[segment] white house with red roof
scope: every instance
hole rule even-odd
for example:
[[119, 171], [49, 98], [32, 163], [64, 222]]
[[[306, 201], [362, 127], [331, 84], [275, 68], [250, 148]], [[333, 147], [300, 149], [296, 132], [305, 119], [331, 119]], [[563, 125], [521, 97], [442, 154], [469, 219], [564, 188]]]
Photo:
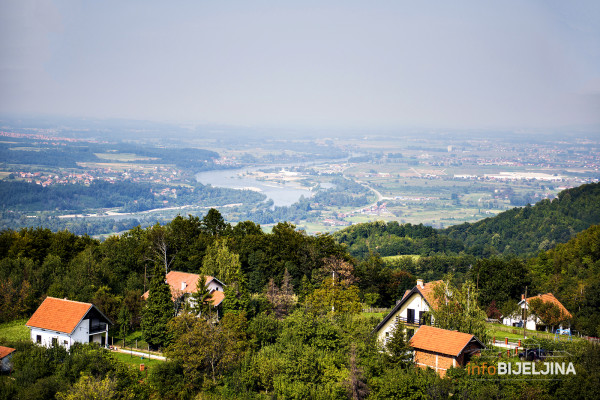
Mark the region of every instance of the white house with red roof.
[[[197, 285], [199, 278], [202, 275], [177, 271], [169, 271], [166, 276], [166, 283], [169, 284], [171, 291], [173, 300], [176, 304], [182, 304], [186, 301], [190, 301], [190, 295], [198, 290]], [[211, 297], [210, 301], [214, 307], [218, 307], [225, 298], [224, 289], [224, 284], [214, 277], [206, 275], [206, 286], [211, 294]], [[150, 291], [146, 291], [142, 297], [147, 300]]]
[[434, 291], [435, 286], [444, 282], [440, 281], [429, 282], [424, 284], [422, 279], [417, 279], [417, 285], [411, 290], [407, 290], [401, 300], [398, 301], [396, 305], [392, 310], [377, 326], [373, 332], [377, 334], [378, 340], [385, 343], [392, 334], [398, 321], [404, 323], [407, 336], [410, 339], [418, 327], [425, 324], [424, 315], [435, 306]]
[[68, 349], [75, 343], [97, 343], [105, 347], [108, 343], [108, 329], [113, 322], [101, 312], [97, 307], [92, 304], [51, 297], [47, 297], [38, 308], [26, 324], [30, 331], [31, 340], [35, 343], [48, 347], [55, 345], [60, 345]]
[[[557, 298], [551, 293], [547, 293], [545, 294], [539, 294], [536, 296], [526, 298], [523, 294], [521, 300], [518, 304], [519, 308], [517, 313], [512, 315], [503, 316], [503, 325], [522, 327], [525, 311], [527, 309], [527, 319], [525, 327], [530, 330], [543, 330], [547, 329], [546, 323], [532, 313], [529, 304], [534, 299], [539, 299], [543, 302], [549, 302], [557, 306], [566, 322], [573, 318], [571, 314]], [[562, 324], [560, 326], [562, 329]]]

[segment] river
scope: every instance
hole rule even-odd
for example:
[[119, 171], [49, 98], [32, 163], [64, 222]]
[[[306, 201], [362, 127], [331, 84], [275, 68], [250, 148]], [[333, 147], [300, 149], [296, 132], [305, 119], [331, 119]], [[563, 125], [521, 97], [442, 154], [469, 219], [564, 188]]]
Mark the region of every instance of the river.
[[195, 175], [197, 181], [205, 185], [209, 184], [214, 187], [219, 187], [235, 189], [249, 189], [257, 191], [266, 195], [268, 199], [272, 199], [275, 206], [288, 206], [298, 201], [301, 196], [308, 197], [312, 197], [312, 192], [306, 188], [301, 188], [292, 183], [288, 184], [281, 184], [274, 182], [261, 181], [257, 180], [252, 176], [247, 176], [247, 173], [256, 171], [263, 168], [286, 168], [294, 165], [270, 165], [258, 167], [250, 167], [238, 169], [217, 170], [200, 172]]

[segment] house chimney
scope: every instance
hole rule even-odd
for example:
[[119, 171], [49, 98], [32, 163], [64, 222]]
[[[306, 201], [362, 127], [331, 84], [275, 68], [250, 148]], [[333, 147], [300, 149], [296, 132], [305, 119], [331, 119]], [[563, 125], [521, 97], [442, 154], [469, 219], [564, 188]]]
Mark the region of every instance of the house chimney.
[[184, 280], [181, 284], [181, 289], [182, 291], [186, 289], [187, 285], [185, 281]]
[[417, 286], [419, 287], [423, 287], [423, 280], [421, 279], [417, 279]]
[[525, 299], [525, 295], [523, 293], [521, 296], [521, 300], [524, 300]]

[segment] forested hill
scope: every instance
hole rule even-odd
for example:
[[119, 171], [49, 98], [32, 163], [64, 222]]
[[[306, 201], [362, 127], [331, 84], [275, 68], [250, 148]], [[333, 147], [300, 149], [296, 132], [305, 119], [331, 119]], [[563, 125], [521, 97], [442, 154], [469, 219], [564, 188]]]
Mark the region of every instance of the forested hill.
[[347, 245], [350, 253], [354, 256], [361, 257], [368, 255], [370, 251], [386, 256], [409, 254], [430, 255], [438, 253], [458, 253], [462, 251], [477, 256], [488, 256], [496, 254], [531, 256], [553, 247], [557, 244], [566, 242], [582, 231], [595, 224], [600, 224], [600, 183], [594, 183], [563, 191], [553, 200], [544, 200], [532, 206], [512, 209], [475, 223], [466, 223], [439, 230], [421, 225], [417, 225], [379, 222], [355, 225], [333, 234], [336, 240]]
[[453, 239], [463, 242], [468, 252], [475, 255], [486, 255], [496, 253], [522, 255], [534, 255], [540, 251], [549, 249], [560, 243], [565, 243], [577, 234], [593, 225], [600, 223], [600, 182], [581, 186], [563, 191], [553, 200], [543, 200], [532, 206], [511, 209], [492, 218], [488, 218], [475, 223], [467, 223], [450, 227], [438, 232]]

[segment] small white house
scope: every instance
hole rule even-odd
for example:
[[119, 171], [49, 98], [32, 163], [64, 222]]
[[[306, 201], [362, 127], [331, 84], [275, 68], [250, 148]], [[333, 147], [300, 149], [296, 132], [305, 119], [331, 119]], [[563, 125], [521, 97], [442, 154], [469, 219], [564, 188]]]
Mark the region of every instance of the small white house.
[[76, 342], [83, 343], [97, 343], [105, 347], [108, 343], [108, 329], [112, 323], [94, 304], [47, 297], [35, 312], [26, 324], [30, 331], [30, 336], [32, 341], [43, 346], [61, 345], [68, 349]]
[[433, 294], [434, 288], [437, 284], [442, 284], [442, 281], [435, 281], [424, 284], [422, 279], [417, 279], [417, 285], [411, 290], [407, 290], [402, 298], [396, 305], [389, 314], [385, 316], [381, 323], [372, 331], [377, 334], [378, 340], [385, 343], [392, 334], [397, 322], [400, 321], [405, 324], [407, 338], [410, 339], [418, 327], [425, 324], [424, 318], [424, 314], [429, 311], [435, 303]]
[[524, 318], [525, 310], [527, 310], [527, 314], [526, 329], [531, 330], [543, 330], [547, 329], [547, 325], [540, 318], [535, 316], [531, 311], [529, 306], [529, 302], [534, 299], [539, 299], [545, 302], [549, 302], [555, 304], [560, 310], [566, 320], [572, 319], [572, 316], [560, 301], [551, 293], [546, 293], [525, 299], [523, 294], [521, 300], [518, 304], [519, 308], [515, 314], [507, 316], [503, 316], [502, 320], [504, 325], [518, 327], [522, 327]]

